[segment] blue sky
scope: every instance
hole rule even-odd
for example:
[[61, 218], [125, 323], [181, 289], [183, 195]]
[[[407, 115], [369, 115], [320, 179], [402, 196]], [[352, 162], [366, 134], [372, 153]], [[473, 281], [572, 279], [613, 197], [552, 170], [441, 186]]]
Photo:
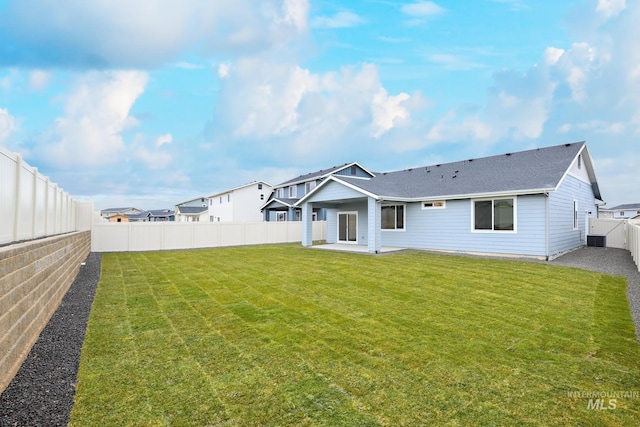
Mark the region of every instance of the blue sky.
[[197, 0], [114, 0], [107, 2], [28, 0], [0, 0], [0, 144], [17, 153], [76, 198], [94, 200], [97, 209], [127, 205], [154, 210], [260, 179], [275, 184], [300, 174], [355, 160], [373, 171], [392, 170], [586, 140], [594, 161], [602, 193], [609, 206], [640, 201], [640, 49], [640, 2], [628, 0], [541, 0], [414, 1], [356, 0], [347, 2], [302, 0], [243, 0], [208, 2]]

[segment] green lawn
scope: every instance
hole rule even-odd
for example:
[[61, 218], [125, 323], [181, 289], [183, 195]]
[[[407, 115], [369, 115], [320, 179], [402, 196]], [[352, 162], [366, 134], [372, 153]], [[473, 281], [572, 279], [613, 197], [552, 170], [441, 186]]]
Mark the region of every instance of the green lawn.
[[[186, 426], [251, 425], [390, 425], [636, 425], [640, 417], [640, 351], [625, 295], [626, 285], [624, 278], [545, 264], [409, 252], [375, 256], [303, 249], [294, 244], [190, 251], [104, 254], [102, 264], [102, 275], [93, 306], [83, 350], [71, 425], [182, 425]], [[598, 392], [610, 393], [603, 402], [590, 401], [589, 395]]]

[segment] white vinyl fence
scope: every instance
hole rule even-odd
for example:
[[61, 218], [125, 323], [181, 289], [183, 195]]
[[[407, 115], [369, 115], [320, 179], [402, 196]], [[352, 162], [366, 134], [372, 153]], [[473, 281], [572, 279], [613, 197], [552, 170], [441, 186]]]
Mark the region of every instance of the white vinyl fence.
[[631, 221], [629, 224], [629, 235], [628, 242], [630, 251], [633, 259], [638, 267], [639, 272], [640, 270], [640, 221], [635, 222]]
[[616, 219], [591, 218], [589, 224], [590, 225], [588, 234], [597, 235], [602, 235], [606, 236], [606, 246], [608, 247], [624, 249], [629, 249], [628, 244], [628, 220]]
[[[297, 222], [139, 222], [127, 222], [121, 223], [99, 222], [93, 223], [92, 236], [92, 252], [147, 251], [203, 248], [282, 243], [302, 242], [302, 222]], [[326, 222], [322, 221], [313, 222], [313, 240], [326, 240]]]
[[625, 249], [630, 251], [633, 259], [640, 272], [640, 220], [616, 219], [604, 219], [600, 218], [596, 219], [590, 219], [589, 234], [597, 234], [606, 236], [606, 247]]
[[15, 154], [0, 146], [0, 244], [4, 244], [70, 232], [90, 229], [93, 206], [93, 202], [79, 202], [75, 200], [46, 177], [38, 173], [37, 169], [24, 162], [20, 154]]

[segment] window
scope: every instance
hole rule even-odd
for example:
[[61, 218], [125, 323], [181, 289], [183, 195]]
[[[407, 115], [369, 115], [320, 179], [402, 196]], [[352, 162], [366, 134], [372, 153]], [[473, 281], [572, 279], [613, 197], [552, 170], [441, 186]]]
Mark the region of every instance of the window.
[[259, 183], [258, 186], [258, 190], [262, 190], [262, 188], [263, 188], [261, 183]]
[[230, 194], [228, 194], [227, 197], [227, 202], [230, 202]]
[[293, 185], [291, 186], [289, 186], [289, 192], [288, 190], [289, 198], [296, 198], [297, 196], [297, 186]]
[[209, 199], [209, 205], [212, 206], [213, 202], [213, 200], [211, 199]]
[[276, 193], [276, 197], [281, 198], [285, 197], [284, 196], [284, 188], [278, 188]]
[[260, 194], [260, 200], [264, 200], [264, 194]]
[[308, 193], [315, 188], [317, 184], [316, 181], [310, 181], [306, 183], [305, 184], [305, 191], [306, 195]]
[[573, 229], [575, 230], [579, 229], [578, 210], [578, 202], [577, 200], [573, 200]]
[[386, 206], [382, 206], [381, 211], [381, 228], [384, 230], [404, 230], [404, 205], [388, 205]]
[[222, 196], [220, 196], [219, 199], [219, 204], [223, 203], [222, 202]]
[[210, 222], [214, 222], [214, 216], [210, 216], [209, 218]]
[[515, 198], [507, 198], [505, 199], [498, 199], [474, 201], [473, 206], [473, 230], [478, 231], [515, 231]]
[[356, 176], [357, 174], [357, 169], [356, 165], [352, 165], [350, 168], [350, 175], [352, 176]]
[[577, 161], [578, 161], [577, 164], [578, 169], [581, 169], [581, 163], [582, 157], [583, 156], [579, 155]]
[[277, 212], [276, 215], [276, 221], [281, 222], [287, 221], [287, 212]]
[[426, 201], [422, 203], [422, 209], [441, 209], [445, 208], [446, 204], [445, 201]]

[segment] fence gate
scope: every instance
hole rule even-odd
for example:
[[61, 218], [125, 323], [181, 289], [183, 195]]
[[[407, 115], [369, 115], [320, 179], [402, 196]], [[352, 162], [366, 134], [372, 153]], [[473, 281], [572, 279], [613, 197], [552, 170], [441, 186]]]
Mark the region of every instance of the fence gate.
[[628, 222], [627, 220], [619, 219], [611, 219], [591, 218], [589, 224], [589, 234], [606, 235], [606, 247], [625, 249], [628, 250], [627, 232]]

